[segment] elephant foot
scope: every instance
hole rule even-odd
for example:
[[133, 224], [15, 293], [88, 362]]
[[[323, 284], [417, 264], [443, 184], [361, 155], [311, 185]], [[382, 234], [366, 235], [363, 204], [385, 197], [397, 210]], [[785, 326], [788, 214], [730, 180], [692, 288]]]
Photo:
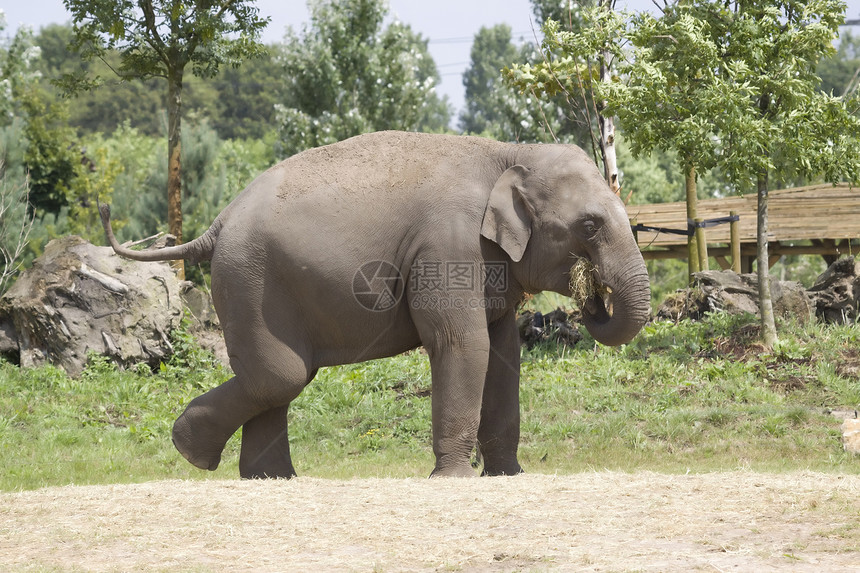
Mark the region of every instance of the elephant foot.
[[486, 464], [480, 476], [507, 476], [520, 474], [525, 472], [518, 463], [514, 462], [513, 464], [499, 465], [487, 465]]
[[429, 477], [431, 478], [448, 477], [471, 478], [477, 477], [476, 471], [472, 468], [470, 463], [466, 463], [462, 465], [447, 466], [443, 468], [437, 466], [432, 472]]
[[200, 415], [199, 407], [192, 401], [183, 413], [174, 423], [172, 434], [172, 440], [176, 448], [183, 457], [197, 468], [213, 471], [218, 467], [224, 446], [232, 433], [225, 435], [222, 429], [207, 421], [204, 416]]
[[243, 479], [290, 479], [298, 476], [291, 464], [280, 468], [275, 468], [270, 466], [265, 468], [255, 468], [242, 467], [240, 462], [240, 477]]

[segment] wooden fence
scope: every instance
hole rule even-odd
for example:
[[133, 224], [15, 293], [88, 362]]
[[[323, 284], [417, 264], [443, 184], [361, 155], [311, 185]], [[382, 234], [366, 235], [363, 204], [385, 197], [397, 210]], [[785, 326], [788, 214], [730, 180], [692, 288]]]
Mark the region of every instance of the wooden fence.
[[[769, 266], [775, 264], [782, 255], [805, 254], [821, 255], [830, 262], [843, 255], [860, 253], [860, 188], [842, 185], [825, 184], [769, 192]], [[752, 264], [756, 257], [757, 198], [755, 194], [700, 200], [697, 206], [698, 217], [704, 221], [728, 217], [734, 213], [739, 217], [736, 223], [702, 228], [708, 253], [723, 269], [732, 267], [731, 231], [734, 226], [736, 237], [736, 254], [740, 260], [735, 262], [742, 272], [751, 272]], [[685, 231], [689, 229], [684, 202], [628, 206], [627, 211], [631, 222], [647, 227]], [[639, 230], [636, 237], [646, 259], [688, 258], [687, 236], [662, 231]]]

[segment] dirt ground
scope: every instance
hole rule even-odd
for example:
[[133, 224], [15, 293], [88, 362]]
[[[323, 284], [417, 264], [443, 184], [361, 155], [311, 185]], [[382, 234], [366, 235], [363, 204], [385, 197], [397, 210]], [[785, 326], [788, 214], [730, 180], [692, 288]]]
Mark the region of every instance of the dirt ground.
[[639, 571], [860, 571], [860, 477], [806, 473], [772, 475], [740, 471], [697, 475], [598, 472], [566, 476], [524, 475], [510, 478], [458, 479], [368, 479], [345, 481], [300, 478], [290, 481], [168, 481], [129, 485], [65, 487], [0, 495], [0, 570], [121, 571]]

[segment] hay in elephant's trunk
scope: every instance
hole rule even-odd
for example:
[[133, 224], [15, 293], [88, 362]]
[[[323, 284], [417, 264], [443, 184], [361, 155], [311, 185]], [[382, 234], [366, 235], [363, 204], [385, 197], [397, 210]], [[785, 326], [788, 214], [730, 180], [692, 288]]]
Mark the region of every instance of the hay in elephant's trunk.
[[571, 267], [570, 274], [570, 284], [571, 296], [576, 305], [582, 310], [588, 302], [596, 297], [604, 298], [611, 293], [610, 289], [597, 280], [598, 272], [597, 267], [589, 260], [585, 258], [577, 258], [575, 264]]

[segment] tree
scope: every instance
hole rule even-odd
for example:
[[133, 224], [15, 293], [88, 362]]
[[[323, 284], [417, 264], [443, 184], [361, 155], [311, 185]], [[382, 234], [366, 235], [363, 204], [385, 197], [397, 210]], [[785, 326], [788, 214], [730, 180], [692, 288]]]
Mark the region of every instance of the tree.
[[[144, 134], [156, 136], [166, 132], [165, 94], [167, 90], [165, 80], [159, 76], [139, 81], [125, 81], [113, 74], [112, 69], [120, 66], [120, 58], [117, 52], [108, 52], [103, 60], [82, 62], [79, 54], [67, 49], [74, 36], [71, 25], [52, 24], [41, 29], [35, 37], [35, 43], [41, 50], [41, 56], [35, 63], [35, 69], [42, 74], [38, 83], [52, 92], [50, 80], [60, 79], [64, 74], [83, 73], [104, 78], [102, 88], [78, 94], [69, 110], [68, 124], [84, 135], [100, 132], [111, 133], [127, 122]], [[240, 67], [222, 66], [216, 77], [206, 80], [193, 75], [186, 76], [182, 94], [183, 118], [206, 119], [222, 138], [263, 138], [274, 132], [274, 105], [280, 101], [281, 64], [278, 60], [279, 44], [265, 46], [263, 55], [245, 61]]]
[[64, 102], [52, 101], [50, 96], [34, 85], [20, 96], [19, 102], [25, 118], [22, 133], [27, 143], [24, 158], [30, 181], [29, 201], [32, 209], [42, 217], [47, 214], [56, 216], [62, 208], [69, 203], [64, 189], [69, 186], [76, 175], [76, 166], [82, 159], [80, 148], [75, 143], [76, 137], [73, 129], [67, 125], [68, 109]]
[[820, 79], [815, 70], [821, 59], [833, 52], [833, 44], [844, 17], [845, 4], [839, 0], [785, 0], [776, 4], [765, 0], [735, 0], [719, 10], [698, 0], [692, 3], [708, 21], [711, 33], [724, 57], [717, 79], [725, 86], [724, 112], [715, 118], [722, 137], [721, 163], [729, 176], [741, 188], [754, 182], [758, 197], [757, 263], [763, 343], [770, 348], [777, 340], [770, 293], [768, 242], [768, 196], [770, 175], [778, 171], [796, 172], [808, 176], [821, 173], [829, 181], [860, 181], [860, 122], [855, 101], [850, 108], [842, 98], [819, 92]]
[[519, 55], [511, 40], [511, 28], [507, 25], [501, 24], [490, 28], [482, 27], [476, 35], [471, 50], [471, 63], [463, 75], [463, 84], [465, 88], [465, 108], [460, 117], [460, 129], [467, 133], [479, 134], [501, 124], [504, 118], [503, 107], [499, 102], [501, 82], [500, 70], [507, 65], [516, 60]]
[[[19, 95], [34, 85], [38, 80], [41, 74], [35, 67], [35, 63], [40, 54], [40, 49], [34, 42], [34, 36], [32, 30], [27, 27], [21, 27], [11, 39], [0, 39], [0, 125], [9, 125], [15, 117], [21, 115]], [[6, 29], [5, 15], [0, 9], [0, 34]]]
[[407, 25], [396, 21], [383, 28], [387, 7], [383, 0], [324, 0], [310, 4], [311, 22], [301, 35], [288, 31], [283, 52], [284, 102], [276, 108], [283, 154], [291, 155], [305, 149], [339, 141], [364, 132], [388, 129], [438, 131], [446, 129], [450, 115], [449, 104], [435, 93], [438, 73], [424, 39]]
[[626, 70], [626, 84], [615, 84], [616, 110], [627, 124], [637, 126], [630, 134], [642, 147], [657, 146], [661, 140], [677, 149], [688, 166], [719, 165], [737, 189], [755, 188], [758, 196], [757, 223], [757, 265], [763, 343], [771, 348], [777, 339], [770, 291], [768, 241], [768, 196], [770, 175], [815, 177], [822, 174], [828, 181], [857, 180], [860, 173], [860, 148], [857, 138], [860, 128], [855, 104], [819, 91], [820, 79], [815, 72], [819, 60], [833, 51], [832, 44], [845, 7], [839, 0], [788, 1], [737, 0], [721, 3], [692, 0], [668, 6], [659, 20], [647, 15], [639, 15], [631, 35], [637, 52]]
[[[0, 98], [0, 127], [10, 127], [14, 122], [24, 140], [22, 166], [29, 175], [28, 210], [32, 213], [56, 215], [66, 202], [62, 187], [70, 182], [74, 175], [75, 163], [80, 159], [74, 145], [74, 131], [67, 126], [67, 106], [59, 102], [52, 101], [51, 95], [42, 89], [39, 82], [42, 75], [36, 66], [41, 57], [41, 49], [35, 43], [35, 37], [29, 28], [21, 27], [11, 40], [0, 46], [0, 86], [3, 92]], [[17, 167], [5, 157], [7, 169]], [[0, 22], [0, 31], [5, 27], [5, 22]]]
[[217, 92], [217, 99], [214, 109], [206, 115], [212, 126], [223, 139], [248, 138], [261, 139], [274, 130], [275, 120], [275, 105], [282, 100], [281, 64], [278, 59], [280, 47], [276, 45], [270, 45], [263, 56], [249, 61], [239, 68], [224, 68], [211, 84]]
[[[64, 0], [64, 4], [72, 15], [74, 38], [71, 47], [80, 52], [84, 60], [100, 59], [104, 61], [110, 51], [118, 51], [120, 63], [113, 69], [122, 80], [161, 77], [167, 81], [168, 143], [168, 227], [179, 243], [182, 239], [181, 146], [182, 91], [186, 69], [190, 64], [193, 75], [203, 78], [212, 78], [223, 64], [238, 65], [243, 59], [260, 54], [263, 46], [256, 40], [269, 19], [259, 17], [253, 2], [245, 0]], [[96, 87], [100, 78], [88, 79], [80, 75], [66, 75], [62, 84], [69, 92]], [[177, 267], [180, 275], [185, 274], [180, 260]]]
[[[22, 143], [24, 122], [23, 111], [20, 106], [19, 96], [22, 91], [29, 91], [40, 75], [33, 67], [33, 63], [40, 53], [33, 43], [31, 29], [21, 27], [11, 40], [0, 40], [0, 254], [3, 264], [0, 274], [0, 296], [5, 292], [20, 267], [33, 223], [33, 216], [29, 201], [29, 183], [25, 175], [24, 160], [26, 149]], [[6, 29], [6, 23], [4, 13], [0, 9], [0, 34]]]
[[[715, 165], [718, 139], [712, 118], [720, 114], [723, 106], [722, 95], [708, 77], [709, 71], [719, 68], [722, 56], [707, 30], [707, 23], [677, 5], [667, 7], [659, 18], [645, 12], [632, 17], [627, 36], [632, 46], [631, 52], [619, 63], [618, 72], [625, 80], [607, 85], [607, 97], [612, 103], [609, 112], [617, 114], [623, 124], [636, 127], [626, 134], [636, 155], [659, 148], [676, 150], [684, 178], [688, 222], [697, 219], [697, 177]], [[707, 260], [701, 258], [695, 236], [691, 235], [688, 241], [688, 275], [706, 268]]]
[[[502, 71], [507, 84], [519, 89], [521, 93], [531, 93], [537, 100], [544, 101], [560, 96], [566, 99], [572, 113], [579, 109], [589, 134], [595, 161], [603, 164], [606, 179], [613, 191], [620, 195], [620, 189], [615, 150], [614, 120], [611, 115], [602, 113], [607, 103], [601, 96], [596, 86], [610, 81], [613, 62], [620, 54], [619, 38], [623, 36], [622, 19], [614, 9], [614, 0], [600, 0], [597, 5], [578, 14], [583, 20], [574, 25], [572, 9], [568, 9], [568, 26], [550, 18], [543, 23], [542, 61], [517, 63]], [[599, 135], [593, 134], [596, 126]]]
[[591, 7], [595, 5], [595, 0], [584, 0], [580, 2], [573, 0], [531, 0], [533, 11], [539, 25], [543, 26], [547, 21], [552, 20], [559, 23], [563, 29], [573, 32], [580, 30], [583, 25], [582, 9]]
[[588, 143], [590, 129], [573, 111], [577, 107], [570, 104], [566, 94], [539, 100], [531, 93], [521, 93], [504, 83], [500, 70], [514, 62], [536, 62], [542, 60], [543, 55], [532, 43], [526, 43], [518, 48], [512, 43], [510, 28], [505, 25], [498, 25], [491, 28], [483, 28], [476, 34], [471, 53], [471, 62], [464, 75], [466, 108], [460, 117], [460, 128], [465, 132], [486, 136], [502, 141]]

